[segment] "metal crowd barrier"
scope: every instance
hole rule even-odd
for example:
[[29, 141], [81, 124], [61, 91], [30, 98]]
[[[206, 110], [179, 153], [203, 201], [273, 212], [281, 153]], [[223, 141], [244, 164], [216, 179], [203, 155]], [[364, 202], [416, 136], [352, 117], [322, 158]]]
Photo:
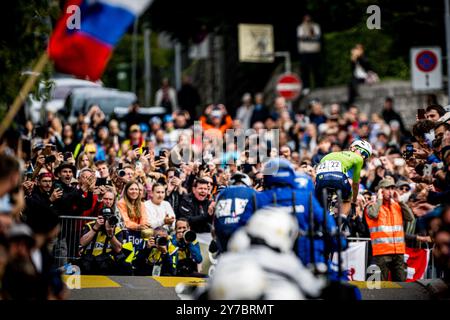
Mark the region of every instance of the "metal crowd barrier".
[[[79, 242], [82, 234], [83, 226], [88, 222], [96, 220], [96, 217], [68, 216], [60, 216], [60, 222], [61, 230], [54, 244], [54, 256], [58, 267], [62, 267], [67, 263], [73, 263], [80, 259], [79, 250]], [[145, 246], [140, 232], [127, 230], [127, 234], [128, 236], [127, 241], [132, 242], [136, 251], [140, 250]], [[125, 230], [127, 229], [123, 228], [121, 229]]]
[[[427, 248], [429, 251], [428, 263], [427, 268], [424, 274], [424, 279], [428, 279], [429, 280], [434, 279], [438, 279], [443, 277], [443, 275], [442, 271], [438, 270], [438, 268], [436, 268], [435, 261], [433, 253], [433, 247], [430, 248], [428, 244], [426, 243], [425, 243]], [[369, 238], [362, 238], [351, 237], [347, 238], [347, 240], [352, 242], [356, 242], [363, 241], [369, 242], [372, 240]], [[369, 258], [369, 245], [366, 245], [366, 270], [368, 265], [370, 263]]]
[[79, 253], [79, 242], [81, 235], [83, 227], [86, 223], [92, 221], [96, 219], [96, 217], [68, 216], [60, 216], [60, 223], [61, 229], [57, 239], [55, 240], [54, 251], [54, 255], [57, 265], [61, 267], [62, 266], [69, 262], [72, 263], [80, 258]]
[[429, 248], [427, 244], [427, 246], [429, 249], [429, 256], [427, 269], [425, 273], [424, 279], [439, 279], [444, 277], [443, 271], [438, 269], [435, 264], [435, 262], [433, 252], [434, 248]]
[[365, 262], [366, 278], [367, 280], [367, 269], [369, 265], [370, 261], [369, 250], [369, 244], [371, 240], [371, 238], [353, 237], [347, 237], [347, 241], [352, 242], [366, 242], [365, 251]]

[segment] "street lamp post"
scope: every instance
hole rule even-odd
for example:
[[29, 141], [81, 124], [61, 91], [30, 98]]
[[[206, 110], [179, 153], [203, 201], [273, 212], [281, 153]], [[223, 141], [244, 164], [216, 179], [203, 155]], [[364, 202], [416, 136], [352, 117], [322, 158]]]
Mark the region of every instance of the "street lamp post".
[[450, 54], [450, 4], [450, 0], [444, 0], [445, 10], [445, 19], [446, 39], [446, 50], [447, 70], [447, 92], [448, 102], [450, 105], [450, 58], [449, 60]]
[[285, 73], [291, 73], [291, 63], [290, 52], [288, 51], [277, 51], [273, 53], [273, 56], [278, 57], [283, 57], [285, 60]]

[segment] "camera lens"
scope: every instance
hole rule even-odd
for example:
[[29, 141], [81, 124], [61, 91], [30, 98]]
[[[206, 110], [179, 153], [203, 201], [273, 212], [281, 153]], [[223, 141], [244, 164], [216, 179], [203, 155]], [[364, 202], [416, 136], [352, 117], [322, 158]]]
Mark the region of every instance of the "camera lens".
[[185, 232], [183, 237], [186, 243], [187, 242], [192, 242], [196, 240], [196, 233], [194, 231], [190, 231], [190, 230]]
[[119, 222], [117, 217], [113, 215], [111, 217], [110, 215], [107, 219], [110, 225], [113, 226], [117, 225], [118, 223]]
[[119, 177], [124, 177], [126, 173], [125, 172], [123, 169], [119, 170], [118, 173]]
[[166, 246], [168, 243], [168, 239], [166, 237], [158, 236], [155, 239], [155, 243], [159, 246]]
[[45, 163], [47, 164], [52, 163], [56, 161], [56, 157], [53, 155], [48, 155], [50, 156], [46, 156], [45, 159]]

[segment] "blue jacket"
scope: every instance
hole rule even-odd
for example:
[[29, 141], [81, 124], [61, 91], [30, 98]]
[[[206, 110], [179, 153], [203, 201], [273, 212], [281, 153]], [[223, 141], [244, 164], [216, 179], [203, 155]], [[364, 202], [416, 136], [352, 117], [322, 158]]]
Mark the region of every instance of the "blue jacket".
[[251, 188], [243, 186], [230, 186], [220, 192], [217, 198], [213, 223], [220, 246], [223, 246], [222, 251], [226, 251], [226, 245], [230, 237], [237, 229], [246, 224], [255, 210], [254, 203], [256, 199], [256, 191]]
[[203, 258], [202, 257], [200, 246], [198, 240], [193, 241], [192, 243], [187, 243], [183, 241], [185, 240], [178, 241], [175, 236], [170, 239], [171, 242], [177, 249], [174, 255], [175, 257], [174, 264], [177, 265], [180, 261], [185, 259], [189, 259], [193, 260], [197, 264], [202, 262]]
[[314, 186], [310, 177], [304, 174], [298, 176], [296, 180], [298, 184], [297, 188], [283, 187], [278, 187], [261, 192], [257, 194], [257, 207], [260, 208], [273, 205], [293, 208], [293, 197], [295, 197], [295, 209], [300, 231], [300, 236], [297, 241], [296, 252], [304, 265], [308, 265], [311, 261], [310, 244], [310, 239], [309, 235], [310, 227], [310, 210], [313, 209], [314, 227], [314, 257], [315, 263], [321, 263], [326, 262], [325, 256], [327, 252], [336, 250], [337, 244], [334, 234], [337, 228], [334, 218], [327, 214], [325, 237], [317, 235], [323, 230], [324, 215], [324, 211], [320, 204], [314, 195]]

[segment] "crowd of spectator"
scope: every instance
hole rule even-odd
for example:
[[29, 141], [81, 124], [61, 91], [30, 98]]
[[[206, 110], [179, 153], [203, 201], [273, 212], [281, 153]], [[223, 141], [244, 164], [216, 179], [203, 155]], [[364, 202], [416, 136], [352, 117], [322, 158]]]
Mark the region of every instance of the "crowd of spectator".
[[[253, 151], [265, 151], [267, 157], [281, 157], [290, 161], [296, 170], [306, 173], [315, 179], [315, 167], [327, 153], [347, 149], [354, 139], [369, 140], [374, 151], [361, 173], [361, 182], [355, 216], [344, 213], [345, 232], [349, 236], [370, 237], [365, 213], [384, 187], [379, 182], [390, 180], [389, 188], [396, 191], [396, 199], [410, 208], [411, 219], [404, 221], [407, 246], [433, 248], [440, 275], [448, 280], [450, 264], [450, 113], [438, 104], [427, 105], [409, 132], [394, 107], [394, 100], [388, 97], [378, 113], [365, 114], [354, 104], [345, 109], [337, 103], [324, 107], [320, 101], [313, 100], [306, 111], [293, 111], [282, 97], [276, 98], [273, 107], [265, 106], [262, 94], [245, 94], [234, 117], [223, 104], [207, 105], [199, 119], [203, 134], [199, 139], [194, 133], [194, 119], [189, 112], [176, 108], [172, 98], [170, 114], [144, 122], [137, 112], [139, 105], [134, 103], [124, 119], [111, 119], [104, 115], [100, 106], [92, 105], [86, 114], [80, 113], [74, 125], [48, 112], [45, 123], [37, 125], [29, 121], [7, 132], [0, 143], [0, 278], [2, 297], [6, 299], [24, 298], [29, 299], [63, 298], [67, 295], [60, 274], [62, 270], [53, 257], [64, 257], [67, 251], [69, 234], [75, 230], [61, 230], [62, 219], [92, 217], [81, 229], [76, 244], [82, 274], [188, 275], [207, 276], [204, 261], [214, 234], [212, 227], [217, 194], [229, 185], [231, 176], [237, 172], [243, 172], [249, 176], [256, 191], [264, 190], [263, 162], [261, 157], [252, 158]], [[244, 151], [235, 143], [223, 143], [230, 134], [239, 135], [249, 128], [265, 136], [267, 144], [244, 139]], [[226, 147], [221, 154], [217, 152], [218, 140]], [[203, 153], [199, 161], [189, 155]], [[174, 95], [162, 92], [162, 97]]]

